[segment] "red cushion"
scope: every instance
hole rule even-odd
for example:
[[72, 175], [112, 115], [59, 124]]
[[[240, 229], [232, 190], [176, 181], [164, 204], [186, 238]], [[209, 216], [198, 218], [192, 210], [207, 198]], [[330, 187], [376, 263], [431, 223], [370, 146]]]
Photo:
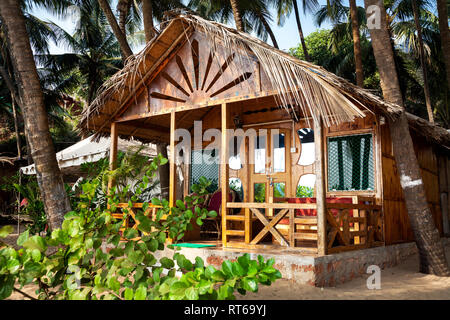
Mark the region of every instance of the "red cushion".
[[[207, 209], [208, 211], [212, 211], [214, 210], [219, 216], [221, 213], [221, 205], [222, 197], [220, 189], [219, 191], [217, 191], [212, 195]], [[230, 192], [228, 199], [229, 202], [233, 201], [232, 200], [232, 195]]]
[[[295, 209], [295, 217], [304, 216], [316, 216], [317, 214], [316, 209]], [[325, 199], [327, 203], [352, 203], [353, 198], [345, 197], [329, 197]], [[316, 198], [311, 198], [287, 198], [288, 203], [316, 203]], [[289, 224], [289, 218], [282, 218], [279, 223], [285, 225]], [[332, 214], [337, 217], [339, 210], [335, 209], [331, 209]], [[353, 212], [350, 210], [350, 216], [353, 216]]]

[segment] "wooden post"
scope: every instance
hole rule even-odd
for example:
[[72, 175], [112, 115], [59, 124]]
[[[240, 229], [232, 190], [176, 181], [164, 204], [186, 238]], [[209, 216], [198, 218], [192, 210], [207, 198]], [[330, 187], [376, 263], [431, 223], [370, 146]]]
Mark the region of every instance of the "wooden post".
[[221, 147], [220, 151], [221, 155], [220, 160], [221, 165], [220, 168], [220, 181], [222, 196], [221, 202], [222, 230], [222, 244], [225, 248], [227, 244], [227, 222], [226, 222], [228, 194], [229, 193], [228, 172], [228, 146], [227, 129], [229, 124], [228, 119], [227, 104], [223, 103], [221, 107], [221, 117], [222, 121], [221, 124]]
[[[117, 161], [118, 143], [118, 139], [117, 124], [113, 122], [111, 123], [110, 136], [110, 144], [109, 165], [109, 169], [111, 170], [115, 170], [117, 166]], [[110, 194], [110, 190], [111, 190], [115, 183], [114, 179], [111, 177], [109, 177], [108, 184], [108, 194]]]
[[327, 176], [325, 171], [324, 150], [323, 127], [321, 117], [314, 121], [314, 131], [315, 153], [316, 194], [317, 210], [317, 226], [318, 240], [317, 242], [319, 255], [326, 255], [326, 250], [327, 246], [326, 241], [326, 195], [325, 180]]
[[251, 242], [252, 226], [252, 213], [249, 208], [245, 208], [244, 211], [245, 215], [244, 219], [244, 229], [245, 243], [248, 244]]
[[174, 208], [175, 204], [176, 194], [175, 196], [176, 188], [176, 174], [175, 151], [175, 141], [176, 119], [176, 115], [174, 110], [171, 111], [170, 126], [170, 144], [169, 167], [170, 172], [169, 179], [169, 206]]

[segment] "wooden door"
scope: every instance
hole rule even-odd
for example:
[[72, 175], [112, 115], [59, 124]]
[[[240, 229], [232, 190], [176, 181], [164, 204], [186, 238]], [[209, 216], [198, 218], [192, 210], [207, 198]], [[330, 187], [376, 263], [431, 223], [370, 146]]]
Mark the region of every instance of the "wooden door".
[[[291, 172], [290, 145], [291, 138], [289, 129], [267, 129], [266, 134], [260, 134], [251, 141], [249, 140], [249, 149], [251, 162], [249, 168], [249, 184], [248, 189], [250, 192], [249, 202], [254, 202], [273, 203], [276, 198], [282, 198], [291, 196], [291, 189], [290, 176]], [[266, 215], [273, 216], [273, 209], [266, 209]]]

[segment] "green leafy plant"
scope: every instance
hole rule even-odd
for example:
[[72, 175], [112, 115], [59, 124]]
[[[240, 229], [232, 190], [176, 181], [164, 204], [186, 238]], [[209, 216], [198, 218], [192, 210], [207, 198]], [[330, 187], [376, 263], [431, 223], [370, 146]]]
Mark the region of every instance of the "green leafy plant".
[[[94, 179], [81, 184], [82, 192], [79, 196], [79, 202], [72, 212], [67, 213], [61, 229], [54, 230], [46, 236], [32, 235], [27, 231], [21, 234], [17, 240], [18, 250], [3, 244], [0, 250], [0, 299], [8, 298], [14, 290], [21, 291], [22, 286], [33, 283], [37, 285], [36, 293], [40, 299], [108, 300], [181, 299], [234, 299], [236, 291], [244, 295], [247, 291], [257, 292], [259, 284], [268, 285], [282, 276], [273, 266], [275, 261], [271, 259], [266, 261], [259, 255], [257, 260], [252, 260], [247, 253], [234, 262], [224, 261], [221, 267], [205, 266], [204, 261], [198, 257], [193, 261], [188, 260], [184, 255], [166, 248], [166, 240], [168, 236], [175, 242], [182, 238], [192, 221], [200, 224], [205, 217], [217, 215], [200, 207], [202, 194], [207, 191], [209, 181], [201, 179], [200, 184], [195, 186], [197, 195], [185, 199], [185, 202], [177, 201], [176, 206], [171, 208], [166, 200], [153, 199], [152, 204], [145, 202], [141, 210], [137, 211], [136, 216], [139, 222], [137, 229], [129, 228], [120, 233], [123, 222], [113, 218], [111, 213], [115, 212], [122, 196], [128, 193], [128, 187], [108, 197], [109, 208], [105, 209], [92, 205], [100, 180]], [[136, 186], [136, 192], [128, 204], [132, 205], [154, 177], [158, 166], [168, 162], [159, 154], [151, 163], [144, 176], [143, 181]], [[160, 207], [153, 220], [144, 213], [153, 205]], [[0, 237], [5, 237], [11, 230], [1, 228]], [[156, 252], [161, 250], [162, 258], [157, 258]], [[142, 232], [140, 240], [134, 240]], [[166, 213], [168, 219], [162, 219]]]
[[296, 197], [303, 198], [315, 197], [314, 196], [314, 188], [311, 187], [298, 185], [296, 191]]

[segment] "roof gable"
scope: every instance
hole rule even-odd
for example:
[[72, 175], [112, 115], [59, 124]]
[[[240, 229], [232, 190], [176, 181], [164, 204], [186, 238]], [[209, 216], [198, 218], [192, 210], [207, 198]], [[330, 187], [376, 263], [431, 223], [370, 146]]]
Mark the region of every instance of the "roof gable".
[[[237, 51], [229, 53], [219, 41], [216, 48], [212, 50], [203, 32], [195, 31], [184, 44], [166, 63], [153, 80], [145, 85], [145, 89], [123, 114], [120, 119], [126, 119], [137, 114], [147, 113], [154, 114], [163, 112], [179, 106], [187, 106], [202, 105], [215, 101], [245, 95], [253, 95], [262, 90], [271, 90], [270, 84], [267, 82], [265, 74], [261, 71], [256, 57], [241, 54]], [[238, 69], [235, 61], [240, 60]]]

